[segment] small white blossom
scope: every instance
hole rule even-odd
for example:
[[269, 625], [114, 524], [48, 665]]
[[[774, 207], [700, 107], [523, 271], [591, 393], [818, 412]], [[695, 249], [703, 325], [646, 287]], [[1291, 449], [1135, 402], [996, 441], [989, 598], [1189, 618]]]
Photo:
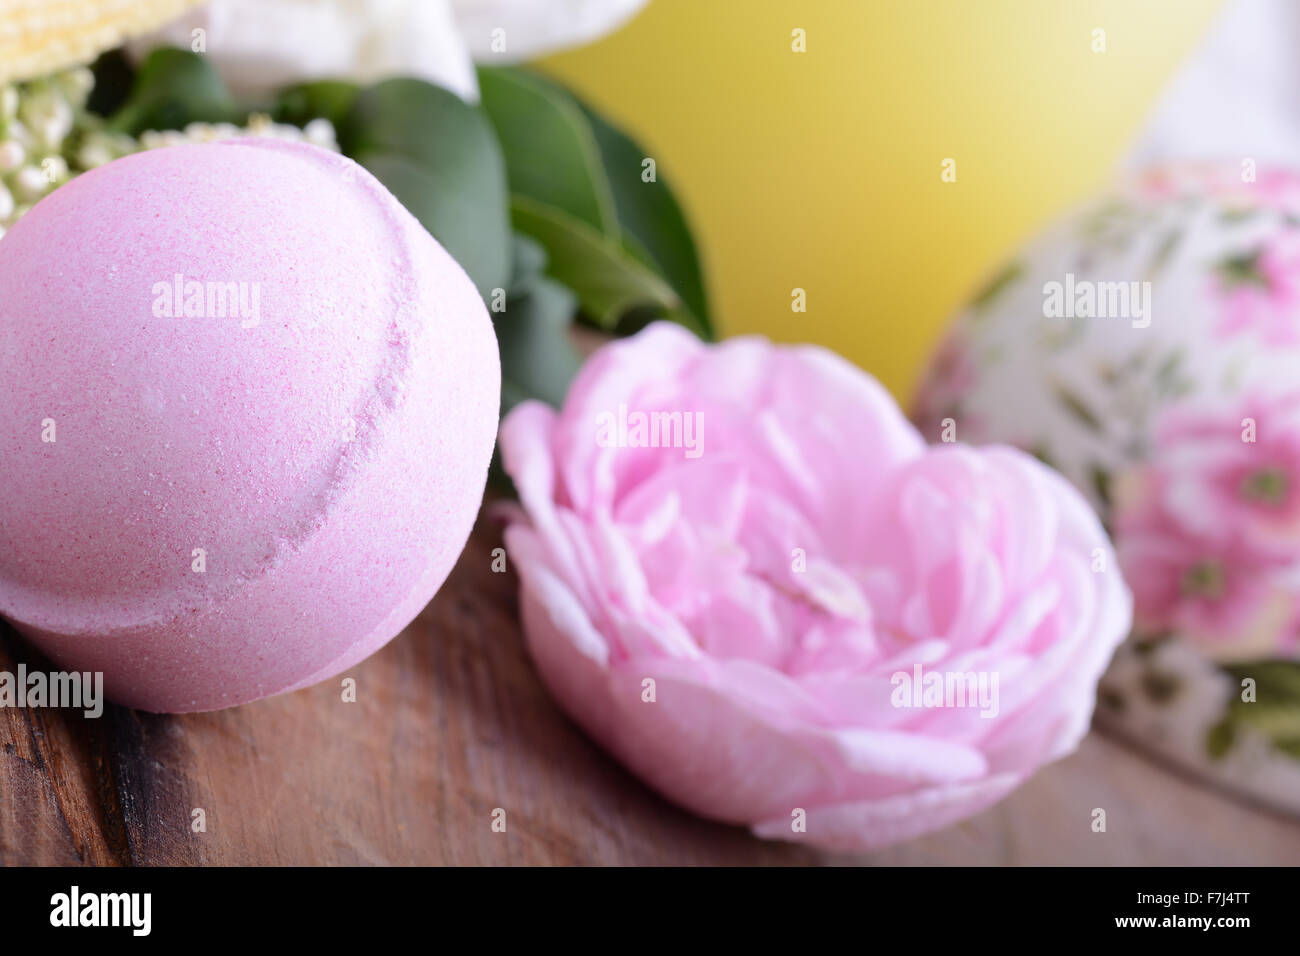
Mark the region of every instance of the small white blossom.
[[309, 122], [304, 128], [303, 132], [308, 142], [321, 147], [337, 150], [336, 132], [331, 122], [323, 118], [319, 118]]
[[61, 183], [69, 177], [69, 167], [67, 161], [60, 155], [44, 157], [40, 164], [41, 171], [47, 182], [52, 184]]
[[116, 158], [113, 153], [104, 143], [97, 141], [91, 141], [82, 145], [75, 157], [78, 165], [87, 170], [94, 169], [106, 164]]
[[84, 106], [94, 86], [94, 73], [87, 67], [79, 67], [57, 75], [53, 80], [68, 102], [77, 109]]
[[30, 150], [34, 144], [34, 140], [30, 132], [20, 119], [15, 118], [6, 125], [6, 132], [9, 139], [17, 143], [26, 150]]
[[33, 200], [40, 198], [51, 184], [47, 180], [43, 170], [36, 166], [28, 165], [21, 168], [12, 178], [11, 185], [16, 195], [24, 199]]
[[212, 142], [247, 137], [264, 137], [309, 143], [335, 151], [339, 149], [333, 124], [323, 118], [312, 121], [306, 128], [274, 123], [268, 115], [254, 114], [245, 128], [229, 123], [192, 123], [183, 130], [146, 131], [138, 138], [102, 130], [98, 121], [85, 115], [84, 104], [93, 87], [93, 73], [82, 67], [30, 83], [0, 88], [0, 236], [44, 195], [73, 176], [142, 150]]
[[26, 159], [26, 152], [21, 144], [14, 140], [6, 140], [0, 143], [0, 173], [10, 172], [20, 167]]
[[19, 109], [19, 118], [32, 132], [36, 145], [46, 150], [56, 150], [73, 130], [74, 114], [71, 106], [50, 87], [22, 100]]
[[335, 151], [339, 149], [334, 128], [328, 120], [318, 119], [311, 122], [305, 130], [295, 126], [275, 123], [265, 114], [254, 114], [249, 117], [248, 125], [242, 128], [228, 123], [211, 124], [205, 123], [191, 123], [182, 131], [149, 131], [142, 134], [141, 145], [145, 150], [165, 147], [217, 142], [240, 138], [270, 138], [309, 143]]

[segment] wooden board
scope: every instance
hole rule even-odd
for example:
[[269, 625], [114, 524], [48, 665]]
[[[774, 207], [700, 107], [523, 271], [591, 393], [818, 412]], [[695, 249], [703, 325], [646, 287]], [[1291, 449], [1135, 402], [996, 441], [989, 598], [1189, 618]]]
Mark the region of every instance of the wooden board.
[[[498, 528], [484, 518], [441, 594], [400, 637], [347, 675], [357, 680], [357, 702], [343, 702], [339, 678], [294, 694], [205, 715], [159, 716], [111, 707], [96, 721], [68, 711], [0, 709], [0, 864], [346, 864], [804, 864], [808, 863], [963, 864], [1300, 863], [1300, 823], [1231, 800], [1151, 763], [1116, 743], [1093, 734], [1076, 755], [1044, 770], [1008, 799], [972, 821], [867, 857], [832, 858], [798, 846], [761, 842], [740, 829], [698, 820], [654, 795], [586, 740], [553, 705], [533, 670], [518, 629], [515, 575], [491, 572], [491, 550], [501, 544]], [[0, 625], [0, 671], [44, 664]], [[1107, 808], [1108, 832], [1091, 832], [1091, 809]], [[492, 832], [495, 808], [506, 809], [506, 833]], [[207, 832], [191, 832], [192, 812], [202, 808]]]

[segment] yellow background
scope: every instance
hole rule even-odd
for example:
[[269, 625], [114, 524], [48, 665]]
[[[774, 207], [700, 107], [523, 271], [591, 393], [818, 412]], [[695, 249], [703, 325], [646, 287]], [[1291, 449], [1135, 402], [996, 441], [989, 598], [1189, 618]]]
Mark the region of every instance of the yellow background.
[[[716, 323], [724, 335], [758, 331], [780, 341], [814, 341], [836, 349], [876, 375], [902, 400], [906, 400], [944, 324], [999, 260], [1064, 209], [1104, 186], [1161, 88], [1207, 27], [1220, 0], [653, 0], [627, 27], [592, 46], [552, 57], [542, 64], [638, 137], [679, 192], [701, 244]], [[791, 312], [791, 289], [807, 290], [807, 313]], [[957, 182], [940, 182], [941, 161], [956, 159]], [[806, 30], [807, 53], [791, 52], [791, 30]], [[1093, 28], [1106, 30], [1106, 53], [1091, 52]]]

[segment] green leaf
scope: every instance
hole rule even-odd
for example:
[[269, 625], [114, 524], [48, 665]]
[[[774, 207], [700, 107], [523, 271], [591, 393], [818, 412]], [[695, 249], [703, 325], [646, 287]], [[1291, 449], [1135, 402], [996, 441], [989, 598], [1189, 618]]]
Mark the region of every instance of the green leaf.
[[1234, 288], [1245, 285], [1251, 285], [1267, 289], [1269, 288], [1269, 281], [1260, 270], [1259, 261], [1263, 253], [1262, 247], [1257, 249], [1236, 255], [1225, 257], [1217, 263], [1215, 270], [1227, 288]]
[[1106, 708], [1118, 714], [1123, 713], [1127, 705], [1127, 701], [1121, 692], [1103, 686], [1098, 688], [1097, 696], [1098, 702]]
[[1236, 724], [1229, 718], [1224, 718], [1209, 728], [1206, 734], [1205, 745], [1207, 753], [1213, 759], [1221, 759], [1231, 748], [1236, 738]]
[[160, 48], [152, 51], [141, 66], [125, 104], [110, 119], [108, 129], [136, 136], [147, 130], [181, 129], [191, 122], [235, 122], [241, 118], [238, 108], [226, 89], [219, 75], [203, 56], [173, 48]]
[[1073, 417], [1091, 431], [1100, 432], [1104, 430], [1100, 420], [1077, 395], [1065, 386], [1059, 383], [1053, 383], [1053, 391], [1060, 404]]
[[1143, 277], [1149, 280], [1159, 274], [1170, 260], [1182, 241], [1183, 231], [1176, 227], [1169, 230], [1162, 239], [1154, 253]]
[[[512, 236], [512, 274], [508, 291], [513, 295], [522, 295], [531, 287], [535, 280], [541, 277], [545, 270], [548, 260], [545, 248], [535, 240], [522, 234], [517, 233]], [[574, 304], [576, 311], [576, 300]]]
[[1259, 207], [1249, 206], [1244, 207], [1223, 209], [1219, 214], [1219, 221], [1225, 224], [1235, 224], [1247, 221], [1254, 217], [1261, 211]]
[[[1270, 739], [1277, 748], [1289, 753], [1293, 742], [1300, 738], [1300, 662], [1280, 659], [1266, 659], [1225, 665], [1223, 669], [1236, 680], [1237, 686], [1229, 702], [1228, 716], [1235, 722], [1252, 727]], [[1242, 701], [1240, 682], [1246, 678], [1254, 679], [1256, 699], [1252, 701]]]
[[417, 79], [399, 78], [381, 82], [359, 93], [339, 128], [340, 147], [380, 179], [465, 269], [484, 298], [490, 298], [492, 288], [505, 288], [510, 278], [511, 239], [504, 161], [493, 131], [485, 116], [448, 91]]
[[1059, 470], [1050, 452], [1046, 446], [1041, 444], [1027, 450], [1043, 464], [1054, 470]]
[[1019, 262], [1011, 262], [1005, 266], [990, 279], [985, 284], [975, 295], [971, 302], [972, 308], [978, 312], [986, 310], [1003, 292], [1017, 281], [1024, 273], [1024, 265]]
[[479, 69], [481, 106], [493, 124], [502, 147], [511, 192], [560, 209], [606, 235], [615, 236], [619, 230], [613, 198], [596, 139], [587, 119], [571, 97], [562, 90], [514, 67]]
[[102, 117], [111, 116], [124, 106], [134, 85], [136, 71], [124, 50], [120, 48], [102, 53], [90, 67], [94, 76], [94, 84], [87, 102], [88, 111]]
[[1150, 659], [1154, 656], [1156, 651], [1170, 640], [1171, 635], [1168, 631], [1161, 633], [1145, 633], [1141, 635], [1142, 639], [1132, 641], [1130, 645], [1137, 656], [1141, 658]]
[[[515, 69], [508, 72], [536, 93], [545, 94], [547, 103], [557, 105], [567, 119], [574, 118], [574, 110], [594, 138], [603, 172], [592, 179], [597, 203], [603, 207], [611, 195], [618, 226], [628, 252], [665, 278], [682, 300], [685, 314], [678, 319], [707, 338], [713, 338], [706, 286], [695, 242], [681, 206], [661, 170], [656, 169], [656, 182], [642, 181], [643, 164], [648, 152], [574, 93], [548, 77], [529, 71]], [[539, 190], [520, 189], [514, 185], [515, 164], [511, 164], [512, 192], [525, 195], [567, 211], [612, 236], [614, 232], [595, 220], [560, 199], [549, 199]], [[484, 101], [491, 113], [490, 90], [485, 86]], [[589, 169], [589, 160], [585, 155], [576, 169]], [[549, 178], [556, 175], [552, 170], [538, 169], [538, 173]], [[493, 70], [488, 86], [505, 71]], [[523, 153], [533, 145], [525, 142]], [[512, 162], [507, 148], [508, 165]]]
[[581, 361], [568, 335], [577, 302], [575, 295], [563, 285], [545, 277], [536, 277], [524, 295], [507, 297], [506, 311], [492, 315], [500, 347], [502, 367], [502, 415], [525, 399], [539, 399], [557, 407], [562, 403], [570, 383], [580, 367]]
[[1262, 701], [1268, 696], [1278, 703], [1288, 702], [1300, 705], [1300, 662], [1284, 659], [1263, 659], [1225, 665], [1222, 668], [1239, 681], [1249, 677], [1256, 681], [1256, 689], [1258, 697]]
[[656, 181], [647, 183], [642, 180], [643, 165], [648, 153], [625, 133], [600, 117], [585, 104], [581, 104], [599, 143], [613, 192], [620, 223], [628, 234], [628, 246], [661, 271], [712, 339], [713, 333], [704, 275], [689, 225], [674, 193], [661, 171], [656, 166]]
[[1285, 737], [1275, 738], [1272, 742], [1274, 747], [1291, 758], [1296, 760], [1300, 760], [1300, 735], [1292, 737]]
[[292, 86], [278, 93], [272, 116], [278, 122], [302, 126], [317, 118], [327, 119], [337, 128], [343, 124], [360, 92], [360, 87], [355, 83], [339, 80], [320, 80]]
[[662, 316], [681, 320], [681, 300], [665, 280], [628, 252], [622, 242], [603, 235], [587, 224], [560, 210], [517, 195], [510, 205], [515, 229], [532, 237], [545, 247], [549, 256], [549, 274], [576, 293], [584, 315], [601, 328], [612, 330], [626, 314], [639, 307], [652, 307]]
[[1177, 676], [1163, 671], [1153, 670], [1148, 670], [1143, 673], [1140, 683], [1141, 688], [1149, 699], [1155, 704], [1166, 704], [1175, 698], [1180, 692], [1183, 685]]
[[506, 228], [491, 221], [491, 210], [485, 210], [473, 201], [473, 192], [457, 190], [450, 181], [416, 160], [395, 154], [362, 152], [354, 158], [385, 185], [394, 195], [441, 244], [465, 271], [484, 300], [490, 299], [493, 289], [505, 287], [509, 278], [508, 241], [503, 238]]
[[1089, 469], [1089, 475], [1093, 490], [1102, 507], [1103, 512], [1109, 512], [1111, 507], [1111, 497], [1110, 476], [1104, 468], [1095, 464]]

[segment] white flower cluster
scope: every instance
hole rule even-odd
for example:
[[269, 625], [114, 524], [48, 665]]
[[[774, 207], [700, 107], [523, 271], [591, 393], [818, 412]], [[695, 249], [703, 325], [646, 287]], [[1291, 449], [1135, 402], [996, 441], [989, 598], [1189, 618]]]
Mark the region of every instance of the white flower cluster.
[[90, 70], [83, 67], [52, 75], [46, 79], [0, 87], [0, 238], [39, 198], [80, 173], [142, 150], [247, 137], [267, 137], [308, 142], [337, 152], [336, 132], [329, 120], [315, 119], [304, 128], [276, 123], [264, 115], [251, 115], [247, 125], [191, 123], [182, 130], [147, 131], [138, 138], [104, 129], [102, 120], [88, 113], [85, 106], [95, 80]]
[[171, 146], [213, 142], [244, 137], [263, 137], [306, 142], [335, 151], [339, 149], [334, 128], [329, 120], [318, 118], [308, 123], [305, 128], [276, 123], [263, 114], [253, 114], [245, 127], [227, 123], [191, 123], [182, 130], [146, 131], [140, 137], [141, 149], [151, 149]]
[[93, 77], [89, 69], [79, 68], [38, 81], [0, 88], [0, 235], [44, 194], [69, 178], [72, 173], [64, 150], [93, 85]]

